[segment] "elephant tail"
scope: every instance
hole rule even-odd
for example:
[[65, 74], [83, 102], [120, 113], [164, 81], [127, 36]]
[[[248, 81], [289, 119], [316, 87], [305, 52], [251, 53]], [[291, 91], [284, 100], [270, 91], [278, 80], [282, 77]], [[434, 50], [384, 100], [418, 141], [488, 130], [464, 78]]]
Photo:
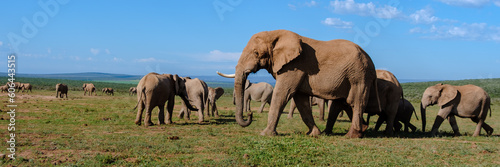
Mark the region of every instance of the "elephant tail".
[[146, 96], [145, 89], [143, 86], [142, 89], [138, 90], [137, 89], [137, 94], [138, 98], [137, 102], [133, 110], [136, 110], [139, 104], [141, 104], [145, 102], [146, 100]]

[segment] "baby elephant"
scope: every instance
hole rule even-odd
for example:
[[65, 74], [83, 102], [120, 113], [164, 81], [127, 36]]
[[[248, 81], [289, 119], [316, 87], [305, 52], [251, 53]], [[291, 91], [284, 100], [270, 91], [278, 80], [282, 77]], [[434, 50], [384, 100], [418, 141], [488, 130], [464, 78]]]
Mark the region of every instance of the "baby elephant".
[[[402, 126], [401, 123], [405, 124], [404, 125], [404, 132], [409, 132], [409, 128], [414, 132], [416, 131], [416, 127], [412, 124], [410, 122], [413, 113], [416, 112], [413, 106], [409, 101], [405, 99], [401, 99], [399, 103], [398, 110], [398, 111], [396, 115], [394, 127], [396, 132], [399, 132]], [[415, 116], [417, 119], [418, 120], [416, 113], [415, 114]]]
[[63, 98], [63, 95], [66, 95], [66, 98], [68, 98], [67, 96], [68, 90], [68, 86], [64, 84], [59, 83], [57, 84], [56, 85], [56, 98], [58, 97]]
[[455, 118], [457, 116], [464, 118], [470, 118], [473, 122], [478, 123], [473, 136], [479, 136], [481, 129], [483, 127], [489, 136], [493, 133], [493, 128], [486, 124], [485, 121], [489, 109], [491, 118], [490, 98], [487, 92], [486, 92], [480, 87], [473, 85], [455, 86], [447, 84], [436, 84], [438, 85], [431, 86], [426, 89], [422, 96], [421, 103], [422, 127], [422, 131], [425, 131], [426, 120], [425, 111], [428, 106], [438, 104], [440, 108], [431, 131], [431, 135], [435, 136], [442, 122], [447, 118], [451, 125], [455, 135], [459, 137], [460, 133]]

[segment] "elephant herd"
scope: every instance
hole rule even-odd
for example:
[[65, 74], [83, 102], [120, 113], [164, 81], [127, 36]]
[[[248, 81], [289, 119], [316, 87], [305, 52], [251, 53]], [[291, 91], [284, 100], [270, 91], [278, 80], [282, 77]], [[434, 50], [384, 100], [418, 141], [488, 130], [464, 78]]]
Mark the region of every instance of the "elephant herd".
[[14, 88], [14, 90], [19, 90], [16, 92], [22, 91], [20, 92], [24, 92], [26, 89], [26, 92], [32, 92], [32, 85], [29, 83], [12, 82], [7, 82], [5, 85], [1, 86], [0, 87], [1, 92], [9, 92], [9, 88]]
[[[213, 88], [208, 87], [206, 83], [198, 78], [180, 77], [177, 75], [167, 74], [149, 73], [140, 80], [135, 90], [137, 94], [137, 102], [136, 106], [137, 110], [137, 115], [135, 120], [135, 124], [140, 125], [142, 124], [142, 115], [144, 110], [146, 110], [144, 121], [144, 125], [147, 126], [154, 125], [151, 119], [152, 110], [156, 107], [159, 107], [158, 120], [158, 124], [172, 124], [172, 118], [175, 96], [179, 96], [182, 100], [182, 107], [179, 113], [179, 118], [190, 119], [190, 111], [198, 111], [198, 122], [201, 123], [204, 121], [204, 112], [207, 108], [206, 116], [219, 117], [216, 105], [216, 100], [224, 94], [224, 91], [221, 87]], [[166, 121], [165, 118], [165, 103], [167, 108]], [[212, 113], [210, 115], [210, 110], [209, 106], [211, 106]]]
[[[58, 97], [62, 98], [65, 96], [67, 99], [68, 90], [69, 90], [67, 85], [65, 84], [60, 83], [56, 84], [56, 98], [58, 98]], [[97, 97], [97, 89], [93, 83], [85, 83], [82, 85], [82, 89], [84, 92], [84, 96], [87, 95], [87, 91], [89, 96], [92, 96], [93, 93], [95, 97], [96, 95]], [[112, 88], [104, 88], [101, 90], [103, 94], [111, 95], [114, 96], [114, 89]], [[129, 95], [134, 95], [132, 94], [136, 93], [136, 87], [131, 87], [129, 90]], [[30, 89], [31, 91], [31, 87], [30, 85]]]
[[[375, 70], [375, 66], [368, 54], [358, 45], [346, 40], [340, 40], [320, 41], [305, 37], [287, 30], [261, 31], [252, 36], [243, 50], [236, 66], [234, 74], [218, 74], [222, 76], [234, 78], [234, 94], [236, 109], [235, 118], [237, 123], [243, 127], [249, 126], [252, 122], [253, 115], [250, 111], [245, 121], [243, 114], [246, 110], [247, 88], [246, 83], [248, 75], [263, 69], [267, 70], [277, 82], [272, 93], [266, 128], [262, 131], [260, 135], [277, 135], [277, 127], [280, 116], [288, 102], [293, 99], [303, 121], [309, 129], [308, 134], [314, 136], [323, 133], [330, 133], [340, 112], [345, 111], [351, 120], [351, 126], [346, 136], [352, 138], [362, 137], [367, 126], [362, 113], [379, 114], [378, 127], [383, 121], [387, 122], [386, 135], [393, 135], [393, 131], [401, 126], [398, 122], [402, 122], [413, 130], [417, 128], [405, 122], [409, 117], [397, 111], [399, 110], [409, 113], [413, 112], [412, 107], [403, 97], [403, 92], [396, 78], [392, 73], [382, 70]], [[471, 119], [478, 124], [473, 136], [478, 136], [482, 127], [490, 136], [494, 130], [483, 121], [485, 121], [488, 109], [491, 117], [490, 98], [484, 90], [474, 85], [457, 86], [438, 84], [426, 89], [421, 100], [422, 132], [425, 132], [426, 117], [425, 108], [430, 105], [438, 104], [440, 108], [430, 134], [435, 135], [440, 125], [444, 119], [448, 119], [456, 135], [460, 134], [455, 120], [455, 116]], [[311, 96], [329, 101], [329, 114], [326, 129], [321, 133], [313, 118], [311, 107], [312, 102]]]

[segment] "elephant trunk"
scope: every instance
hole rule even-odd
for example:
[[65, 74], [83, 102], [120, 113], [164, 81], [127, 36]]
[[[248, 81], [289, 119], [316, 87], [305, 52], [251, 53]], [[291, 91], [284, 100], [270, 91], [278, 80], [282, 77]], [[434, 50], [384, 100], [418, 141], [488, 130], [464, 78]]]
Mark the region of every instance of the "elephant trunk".
[[236, 111], [235, 118], [238, 124], [243, 127], [249, 126], [252, 122], [252, 115], [251, 111], [248, 115], [250, 117], [245, 121], [243, 118], [244, 96], [243, 98], [245, 86], [244, 84], [246, 83], [247, 77], [248, 74], [242, 71], [237, 71], [235, 77], [234, 92], [235, 90], [234, 96], [235, 94], [234, 98], [236, 106]]
[[421, 112], [422, 124], [422, 132], [425, 132], [426, 122], [426, 107], [428, 106], [425, 106], [425, 108], [423, 103], [421, 103], [420, 108]]
[[194, 111], [198, 111], [198, 109], [194, 108], [190, 103], [188, 98], [187, 95], [180, 95], [181, 99], [183, 100], [186, 105], [186, 107], [190, 110]]

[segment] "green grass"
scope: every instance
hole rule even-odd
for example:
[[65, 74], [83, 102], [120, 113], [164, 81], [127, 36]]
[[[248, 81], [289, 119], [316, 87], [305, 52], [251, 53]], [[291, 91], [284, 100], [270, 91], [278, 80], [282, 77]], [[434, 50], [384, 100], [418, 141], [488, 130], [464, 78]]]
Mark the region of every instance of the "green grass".
[[[226, 94], [218, 102], [221, 118], [206, 118], [204, 124], [197, 124], [197, 113], [191, 112], [191, 120], [182, 120], [176, 117], [181, 106], [180, 99], [176, 99], [173, 120], [174, 124], [148, 127], [137, 126], [133, 123], [137, 112], [132, 110], [136, 102], [136, 96], [128, 96], [127, 92], [118, 92], [113, 96], [84, 96], [82, 91], [70, 91], [68, 95], [69, 99], [55, 99], [55, 92], [48, 90], [36, 90], [32, 93], [19, 93], [17, 97], [18, 109], [16, 115], [16, 161], [1, 159], [0, 166], [47, 166], [51, 165], [72, 166], [298, 166], [475, 166], [500, 166], [500, 146], [500, 106], [497, 93], [489, 93], [494, 99], [492, 106], [492, 116], [485, 121], [495, 129], [494, 136], [487, 137], [483, 129], [481, 137], [471, 137], [476, 125], [469, 119], [456, 118], [463, 137], [455, 137], [447, 120], [441, 125], [439, 137], [430, 137], [428, 133], [399, 133], [394, 137], [385, 137], [382, 131], [372, 131], [377, 117], [371, 119], [370, 126], [363, 139], [349, 139], [344, 136], [351, 124], [346, 117], [339, 118], [333, 130], [336, 135], [313, 137], [304, 134], [308, 130], [298, 114], [291, 120], [282, 115], [277, 129], [280, 135], [272, 137], [258, 135], [267, 126], [267, 114], [269, 106], [265, 107], [264, 113], [254, 113], [254, 122], [248, 127], [242, 128], [234, 120], [234, 107], [232, 100], [231, 89], [227, 89]], [[404, 85], [406, 98], [413, 99], [413, 105], [418, 107], [419, 91], [434, 83], [409, 83]], [[1, 101], [0, 128], [6, 130], [1, 134], [4, 141], [8, 138], [7, 127], [9, 117], [6, 113], [6, 102]], [[427, 109], [428, 132], [435, 118], [438, 108], [434, 106]], [[488, 92], [498, 90], [499, 80], [487, 80], [485, 86]], [[2, 141], [0, 153], [6, 154], [7, 143]], [[412, 117], [412, 123], [420, 129], [421, 121]], [[317, 121], [318, 126], [322, 131], [327, 123]], [[252, 110], [256, 111], [260, 104], [252, 101]], [[153, 122], [157, 124], [157, 108], [153, 112]], [[0, 98], [8, 99], [6, 93], [1, 93]], [[318, 117], [317, 107], [315, 105], [313, 114]]]

